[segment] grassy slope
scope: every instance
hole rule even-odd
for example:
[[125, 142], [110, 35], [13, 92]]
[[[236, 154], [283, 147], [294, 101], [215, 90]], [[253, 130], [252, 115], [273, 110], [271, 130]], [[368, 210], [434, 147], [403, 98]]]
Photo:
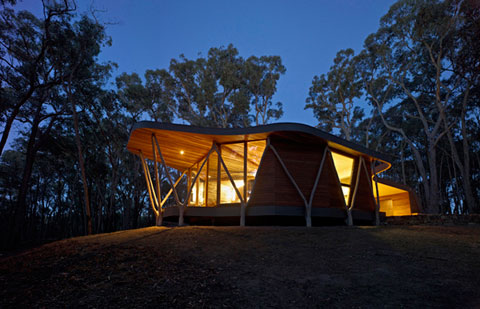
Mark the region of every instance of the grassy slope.
[[480, 227], [471, 227], [388, 227], [374, 228], [322, 227], [309, 229], [298, 227], [213, 227], [149, 228], [70, 239], [49, 244], [27, 252], [0, 260], [0, 307], [34, 306], [41, 307], [105, 307], [289, 307], [419, 307], [425, 305], [439, 307], [480, 307]]

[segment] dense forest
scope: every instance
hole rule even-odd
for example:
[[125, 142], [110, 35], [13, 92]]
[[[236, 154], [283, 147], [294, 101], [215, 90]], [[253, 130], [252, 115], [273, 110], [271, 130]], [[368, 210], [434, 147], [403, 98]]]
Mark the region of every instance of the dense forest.
[[[26, 242], [119, 230], [154, 224], [154, 216], [150, 209], [140, 161], [125, 149], [132, 125], [139, 120], [178, 122], [207, 127], [243, 127], [280, 121], [283, 114], [282, 103], [273, 101], [279, 80], [286, 71], [280, 56], [241, 56], [233, 45], [211, 48], [205, 56], [189, 59], [182, 55], [171, 60], [168, 68], [147, 70], [143, 75], [116, 72], [116, 63], [99, 63], [98, 54], [112, 42], [104, 26], [92, 14], [79, 12], [72, 1], [46, 2], [42, 18], [27, 11], [15, 11], [15, 1], [2, 1], [0, 17], [0, 129], [0, 230], [3, 246], [11, 246]], [[318, 120], [318, 128], [391, 155], [393, 167], [382, 176], [409, 185], [419, 193], [424, 213], [480, 213], [480, 177], [480, 6], [478, 1], [412, 1], [400, 0], [382, 17], [378, 30], [365, 39], [363, 50], [356, 53], [348, 48], [338, 52], [329, 71], [314, 77], [304, 105], [298, 107], [310, 109]]]

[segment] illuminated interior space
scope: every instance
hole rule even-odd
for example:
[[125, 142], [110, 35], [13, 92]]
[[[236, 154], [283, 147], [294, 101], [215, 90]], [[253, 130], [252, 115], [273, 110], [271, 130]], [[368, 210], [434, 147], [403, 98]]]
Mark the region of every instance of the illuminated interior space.
[[[409, 187], [387, 181], [389, 180], [379, 179], [377, 183], [380, 206], [379, 211], [384, 212], [387, 217], [392, 216], [405, 216], [414, 215], [419, 213], [418, 206], [418, 202], [416, 196]], [[377, 191], [374, 189], [374, 195], [377, 199]]]
[[[378, 180], [374, 175], [390, 167], [388, 156], [382, 154], [305, 125], [289, 123], [234, 129], [204, 128], [181, 125], [150, 122], [140, 122], [134, 126], [127, 147], [129, 151], [139, 156], [142, 163], [150, 203], [157, 219], [157, 224], [161, 224], [162, 220], [178, 220], [180, 225], [186, 222], [191, 224], [229, 222], [240, 221], [240, 225], [250, 224], [303, 222], [308, 226], [331, 220], [341, 222], [377, 222], [382, 216], [414, 214], [419, 211], [412, 191], [404, 187]], [[170, 191], [161, 191], [161, 179], [169, 181]]]
[[341, 184], [342, 190], [345, 200], [348, 205], [349, 202], [350, 190], [353, 171], [354, 165], [354, 158], [334, 152], [332, 152], [332, 156], [336, 171]]
[[[193, 184], [192, 193], [188, 205], [200, 207], [214, 207], [220, 205], [239, 204], [241, 201], [221, 162], [219, 162], [217, 153], [212, 153], [207, 160], [205, 171], [201, 171]], [[265, 140], [222, 144], [219, 145], [219, 152], [232, 178], [235, 185], [240, 192], [242, 197], [248, 202], [260, 161], [262, 155], [266, 144]], [[202, 162], [198, 161], [187, 171], [187, 177], [193, 182]]]

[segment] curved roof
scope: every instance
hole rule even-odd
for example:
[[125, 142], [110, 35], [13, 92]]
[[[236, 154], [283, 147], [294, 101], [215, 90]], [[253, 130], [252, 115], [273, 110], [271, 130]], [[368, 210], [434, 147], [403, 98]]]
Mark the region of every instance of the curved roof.
[[320, 139], [327, 142], [330, 148], [344, 152], [355, 156], [362, 155], [374, 158], [389, 165], [390, 158], [386, 155], [375, 151], [304, 124], [294, 123], [279, 123], [243, 128], [209, 128], [186, 125], [146, 121], [142, 121], [135, 124], [131, 132], [127, 147], [129, 151], [135, 154], [140, 154], [140, 149], [146, 158], [153, 159], [151, 137], [154, 132], [167, 165], [180, 170], [184, 170], [200, 160], [207, 154], [211, 147], [213, 142], [222, 143], [261, 140], [265, 139], [272, 133], [279, 134], [291, 139], [313, 142]]

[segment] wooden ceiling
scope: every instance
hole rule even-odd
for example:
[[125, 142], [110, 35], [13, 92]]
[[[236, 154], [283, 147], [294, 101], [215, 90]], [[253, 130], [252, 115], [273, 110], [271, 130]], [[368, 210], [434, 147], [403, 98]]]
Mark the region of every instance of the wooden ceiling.
[[[174, 131], [145, 128], [142, 128], [132, 131], [127, 147], [129, 151], [135, 154], [140, 154], [140, 149], [146, 158], [153, 160], [152, 143], [152, 136], [154, 133], [157, 139], [163, 156], [168, 166], [183, 171], [206, 157], [214, 142], [219, 144], [237, 142], [259, 140], [266, 139], [269, 133], [263, 133], [239, 135], [216, 135]], [[226, 145], [224, 146], [230, 149], [235, 147]], [[243, 154], [237, 158], [243, 160]], [[237, 162], [241, 167], [244, 163]], [[161, 160], [158, 156], [157, 160]]]
[[[270, 134], [274, 133], [288, 139], [292, 139], [298, 142], [315, 143], [321, 140], [326, 141], [331, 148], [355, 156], [361, 155], [379, 160], [389, 165], [389, 158], [385, 155], [347, 141], [312, 127], [300, 124], [290, 123], [281, 123], [254, 127], [225, 129], [213, 128], [203, 128], [184, 125], [150, 122], [143, 121], [136, 124], [131, 133], [127, 148], [131, 153], [138, 154], [143, 153], [148, 159], [153, 160], [152, 145], [152, 135], [155, 134], [167, 165], [173, 168], [183, 171], [203, 159], [211, 148], [213, 143], [224, 144], [247, 141], [265, 140]], [[231, 169], [241, 168], [241, 162], [244, 156], [239, 153], [237, 158], [229, 163], [236, 167]], [[248, 161], [259, 161], [261, 154], [256, 152], [250, 155], [250, 149]], [[239, 147], [223, 145], [229, 148], [229, 153], [242, 151]]]

